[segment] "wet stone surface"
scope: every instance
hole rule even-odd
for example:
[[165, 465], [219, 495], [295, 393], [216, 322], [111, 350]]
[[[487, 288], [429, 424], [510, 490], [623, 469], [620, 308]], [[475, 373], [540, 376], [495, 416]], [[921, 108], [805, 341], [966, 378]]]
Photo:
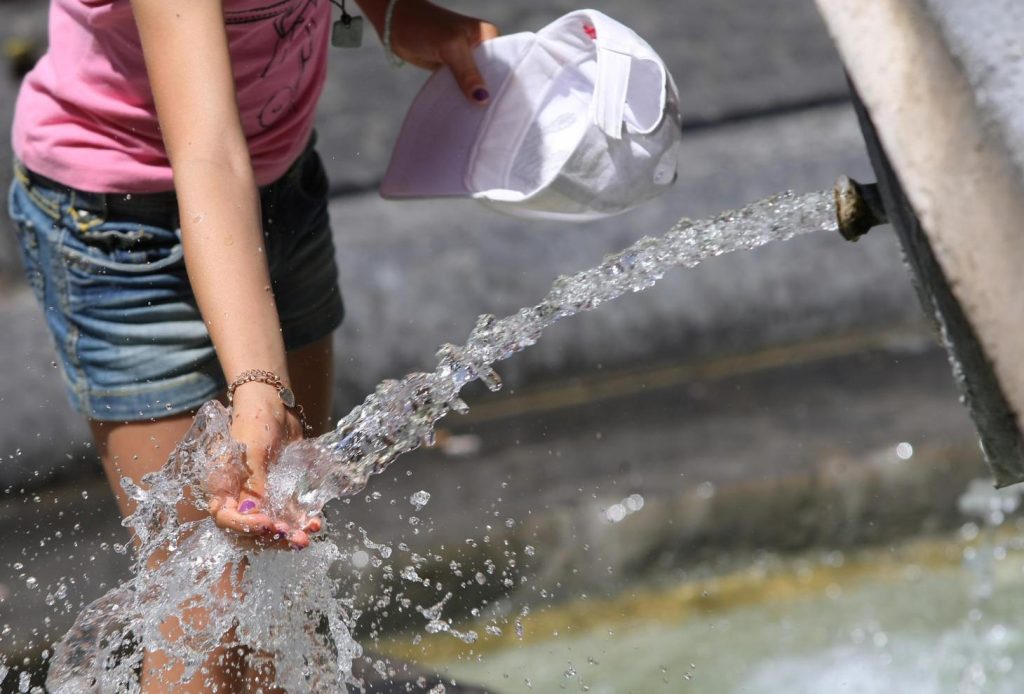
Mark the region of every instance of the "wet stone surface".
[[[329, 507], [329, 526], [343, 547], [357, 548], [361, 540], [345, 540], [345, 523], [366, 528], [372, 541], [394, 546], [399, 567], [413, 553], [443, 557], [420, 568], [421, 576], [454, 582], [446, 563], [456, 559], [469, 575], [478, 570], [485, 581], [446, 609], [448, 615], [460, 616], [480, 600], [504, 595], [510, 590], [486, 572], [487, 560], [503, 565], [503, 552], [514, 547], [521, 563], [514, 575], [530, 578], [511, 595], [516, 605], [569, 597], [579, 591], [598, 595], [654, 572], [739, 552], [816, 546], [843, 547], [955, 524], [955, 500], [966, 481], [984, 472], [971, 427], [945, 374], [945, 356], [919, 337], [895, 335], [880, 341], [886, 349], [833, 348], [838, 356], [767, 369], [765, 364], [710, 364], [694, 371], [638, 373], [600, 396], [600, 383], [563, 383], [563, 390], [536, 394], [486, 396], [504, 409], [488, 409], [482, 396], [472, 399], [476, 420], [449, 419], [439, 447], [406, 456], [357, 498]], [[125, 536], [101, 481], [82, 489], [40, 492], [5, 504], [2, 510], [10, 529], [0, 562], [0, 582], [9, 599], [0, 602], [0, 623], [13, 625], [3, 642], [9, 654], [33, 650], [64, 633], [74, 612], [48, 607], [45, 600], [72, 576], [65, 599], [78, 606], [102, 593], [126, 575], [126, 559], [111, 548]], [[592, 393], [585, 404], [559, 405], [581, 388]], [[361, 570], [363, 586], [386, 585], [369, 567]], [[409, 500], [423, 490], [432, 496], [418, 511]], [[433, 589], [409, 594], [428, 605]], [[617, 503], [625, 507], [621, 519], [612, 509]]]

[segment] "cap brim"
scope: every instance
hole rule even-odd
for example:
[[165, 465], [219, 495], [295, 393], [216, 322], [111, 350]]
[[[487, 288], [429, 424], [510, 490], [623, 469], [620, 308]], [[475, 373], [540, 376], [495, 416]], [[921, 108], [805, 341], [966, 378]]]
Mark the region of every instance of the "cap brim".
[[477, 137], [490, 109], [499, 107], [503, 86], [512, 71], [536, 40], [533, 33], [521, 33], [495, 38], [482, 43], [474, 49], [474, 59], [492, 97], [486, 106], [471, 103], [463, 94], [448, 68], [441, 68], [433, 73], [415, 97], [402, 125], [387, 170], [380, 186], [380, 193], [384, 198], [467, 197], [473, 195], [466, 182], [467, 174]]

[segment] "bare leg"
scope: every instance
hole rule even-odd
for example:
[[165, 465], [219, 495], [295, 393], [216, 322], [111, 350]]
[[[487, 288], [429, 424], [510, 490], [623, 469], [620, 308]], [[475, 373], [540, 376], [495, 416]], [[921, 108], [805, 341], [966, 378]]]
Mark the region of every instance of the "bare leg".
[[[143, 475], [159, 469], [191, 425], [194, 413], [187, 413], [149, 422], [114, 423], [91, 421], [90, 425], [101, 456], [102, 464], [123, 516], [135, 511], [135, 504], [123, 491], [119, 480], [125, 475], [138, 484]], [[330, 426], [332, 385], [332, 338], [328, 337], [288, 354], [289, 373], [296, 398], [303, 405], [314, 436], [323, 433]], [[173, 692], [180, 694], [212, 691], [229, 692], [235, 690], [245, 666], [236, 653], [218, 649], [204, 663], [207, 673], [187, 685], [179, 684], [181, 665], [172, 667], [161, 675], [162, 669], [170, 664], [161, 653], [146, 653], [143, 674], [143, 690], [148, 693]], [[270, 694], [266, 684], [269, 680], [266, 672], [250, 672], [247, 678], [249, 685], [241, 691], [254, 691], [261, 686]], [[178, 510], [181, 520], [200, 520], [208, 514], [189, 505], [184, 505]], [[175, 625], [168, 625], [170, 634]]]
[[308, 436], [317, 436], [326, 432], [332, 425], [333, 367], [333, 343], [331, 335], [287, 354], [287, 363], [297, 401], [303, 405], [309, 425], [314, 429]]
[[[90, 425], [101, 456], [104, 470], [123, 516], [135, 511], [135, 504], [123, 491], [119, 480], [125, 475], [138, 484], [144, 474], [160, 469], [175, 446], [184, 436], [191, 424], [194, 413], [186, 413], [150, 422], [112, 423], [91, 421]], [[143, 672], [143, 690], [148, 693], [175, 692], [183, 694], [213, 691], [230, 691], [230, 682], [238, 679], [239, 665], [225, 658], [226, 653], [221, 649], [212, 653], [204, 665], [208, 672], [185, 685], [179, 683], [182, 665], [173, 666], [161, 652], [145, 652]], [[178, 510], [183, 520], [198, 520], [208, 514], [184, 503]], [[172, 636], [178, 625], [168, 624], [165, 628], [167, 635]], [[201, 618], [201, 615], [191, 614], [187, 618]]]
[[[125, 475], [138, 484], [143, 475], [157, 470], [164, 464], [176, 445], [184, 436], [192, 422], [194, 412], [189, 412], [150, 422], [135, 422], [123, 423], [90, 421], [90, 425], [94, 439], [99, 449], [105, 474], [116, 497], [122, 515], [127, 516], [135, 510], [135, 503], [125, 493], [119, 481]], [[198, 519], [207, 514], [192, 508], [181, 508], [182, 512], [189, 514], [187, 520]]]

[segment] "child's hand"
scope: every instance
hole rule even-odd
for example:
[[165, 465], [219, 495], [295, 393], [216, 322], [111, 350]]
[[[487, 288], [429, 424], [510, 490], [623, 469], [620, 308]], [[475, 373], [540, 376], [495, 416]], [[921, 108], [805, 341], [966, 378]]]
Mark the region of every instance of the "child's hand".
[[468, 99], [481, 104], [486, 102], [490, 96], [473, 59], [472, 49], [483, 41], [498, 36], [498, 29], [492, 24], [479, 19], [459, 14], [435, 5], [425, 0], [399, 0], [393, 10], [391, 26], [391, 50], [400, 58], [411, 64], [430, 70], [446, 65], [450, 68], [461, 89]]
[[302, 438], [301, 424], [297, 416], [284, 406], [275, 388], [259, 381], [242, 385], [235, 390], [232, 405], [231, 437], [246, 447], [245, 462], [250, 474], [237, 490], [212, 497], [209, 504], [210, 512], [218, 526], [243, 534], [256, 536], [275, 544], [300, 549], [309, 545], [309, 535], [322, 529], [320, 518], [310, 519], [300, 527], [293, 527], [279, 519], [269, 516], [263, 509], [264, 495], [268, 466], [279, 455], [285, 444]]

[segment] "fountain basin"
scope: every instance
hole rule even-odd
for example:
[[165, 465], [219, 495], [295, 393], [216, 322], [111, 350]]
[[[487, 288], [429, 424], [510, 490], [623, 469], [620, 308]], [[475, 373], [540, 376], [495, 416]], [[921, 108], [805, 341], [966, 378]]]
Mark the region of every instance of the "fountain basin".
[[[468, 678], [489, 690], [505, 692], [576, 690], [607, 693], [633, 691], [716, 692], [786, 692], [794, 694], [853, 691], [863, 694], [969, 692], [1009, 694], [1019, 691], [1019, 667], [1024, 655], [1022, 555], [1018, 540], [1006, 539], [982, 612], [974, 591], [979, 582], [968, 560], [981, 551], [986, 539], [972, 525], [957, 535], [916, 540], [878, 550], [818, 553], [783, 559], [769, 554], [733, 571], [663, 577], [660, 583], [634, 587], [611, 599], [589, 599], [539, 610], [523, 620], [523, 638], [510, 633], [475, 644], [474, 648], [455, 648], [450, 641], [429, 640], [419, 645], [417, 657], [455, 681]], [[396, 640], [393, 651], [408, 654], [413, 649]]]

